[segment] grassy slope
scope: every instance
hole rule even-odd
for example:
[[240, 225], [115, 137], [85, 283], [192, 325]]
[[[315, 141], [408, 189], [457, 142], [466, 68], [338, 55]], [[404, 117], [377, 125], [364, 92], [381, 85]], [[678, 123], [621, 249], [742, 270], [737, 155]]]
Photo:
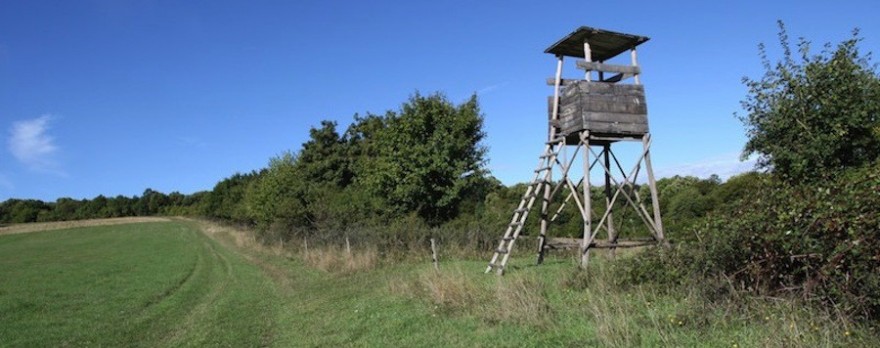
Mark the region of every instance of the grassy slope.
[[254, 346], [273, 333], [273, 321], [263, 315], [276, 301], [273, 284], [258, 269], [188, 226], [177, 223], [150, 223], [80, 228], [0, 237], [0, 295], [0, 343], [12, 346], [155, 346], [159, 345], [190, 346], [220, 343], [238, 346]]
[[[173, 222], [87, 228], [4, 236], [0, 236], [0, 279], [13, 281], [0, 281], [0, 345], [27, 346], [197, 346], [352, 346], [694, 346], [871, 345], [871, 337], [856, 331], [845, 336], [846, 328], [795, 305], [758, 302], [746, 311], [707, 305], [695, 294], [664, 295], [652, 288], [614, 289], [597, 280], [610, 276], [597, 261], [592, 274], [576, 273], [568, 259], [552, 259], [543, 267], [521, 267], [502, 279], [481, 274], [485, 261], [444, 262], [442, 272], [436, 274], [427, 263], [402, 263], [350, 274], [334, 274], [308, 268], [292, 253], [257, 246], [240, 231], [221, 229], [204, 235], [197, 230], [207, 225], [194, 222]], [[516, 260], [517, 264], [526, 265], [528, 260]]]

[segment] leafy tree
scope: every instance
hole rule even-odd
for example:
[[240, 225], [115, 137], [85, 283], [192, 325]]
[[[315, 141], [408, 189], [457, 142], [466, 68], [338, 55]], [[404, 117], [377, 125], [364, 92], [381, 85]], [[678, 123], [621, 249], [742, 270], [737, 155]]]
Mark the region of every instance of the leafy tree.
[[135, 200], [131, 198], [122, 195], [118, 195], [115, 197], [107, 199], [107, 204], [106, 208], [107, 216], [104, 217], [116, 217], [135, 216]]
[[107, 199], [104, 195], [99, 195], [94, 198], [85, 202], [82, 206], [78, 214], [82, 218], [87, 219], [91, 219], [103, 217], [105, 212], [105, 208], [107, 205]]
[[793, 53], [784, 25], [780, 22], [779, 39], [784, 52], [782, 60], [772, 65], [762, 44], [758, 47], [765, 70], [763, 78], [755, 80], [748, 78], [742, 80], [748, 88], [747, 98], [741, 103], [748, 115], [738, 117], [746, 126], [748, 138], [742, 157], [758, 153], [758, 167], [771, 169], [789, 181], [809, 180], [832, 175], [844, 168], [860, 166], [871, 162], [880, 156], [880, 80], [870, 60], [870, 54], [862, 55], [857, 48], [861, 39], [855, 29], [851, 38], [840, 43], [834, 48], [827, 43], [820, 54], [810, 54], [810, 43], [801, 37], [797, 45], [798, 57]]
[[160, 214], [162, 207], [169, 205], [170, 202], [167, 196], [163, 193], [147, 188], [144, 192], [140, 199], [141, 203], [140, 206], [143, 210], [141, 215], [147, 215], [151, 216]]
[[251, 221], [246, 209], [244, 198], [250, 184], [259, 178], [260, 174], [256, 172], [245, 174], [237, 173], [217, 183], [214, 188], [204, 199], [204, 214], [211, 217], [223, 219], [239, 223], [250, 223]]
[[265, 232], [271, 229], [279, 229], [287, 231], [294, 227], [302, 227], [310, 225], [311, 217], [307, 209], [310, 194], [308, 185], [302, 174], [296, 167], [296, 157], [291, 153], [287, 153], [271, 159], [268, 167], [247, 191], [246, 200], [246, 207], [248, 215], [254, 220], [261, 231]]
[[664, 218], [667, 218], [667, 221], [690, 221], [705, 215], [714, 205], [710, 198], [700, 192], [696, 186], [683, 187], [683, 188], [670, 197], [664, 197], [662, 200], [666, 201], [666, 207]]
[[184, 195], [177, 191], [172, 191], [167, 197], [168, 199], [167, 204], [171, 206], [182, 206], [185, 198], [185, 195]]
[[11, 199], [3, 202], [0, 202], [0, 225], [5, 224], [10, 222], [11, 215], [10, 213], [11, 207], [10, 203]]
[[7, 207], [2, 220], [6, 223], [20, 223], [35, 222], [42, 211], [50, 209], [43, 201], [29, 199], [25, 200], [15, 199], [10, 199], [3, 203], [7, 206]]
[[345, 138], [347, 143], [347, 154], [351, 161], [350, 166], [355, 175], [365, 173], [372, 164], [371, 161], [379, 155], [380, 144], [378, 143], [380, 136], [387, 128], [387, 120], [394, 116], [394, 112], [388, 112], [385, 116], [369, 114], [364, 118], [356, 114], [354, 117], [355, 121], [350, 125], [345, 134]]
[[482, 130], [483, 119], [475, 96], [457, 107], [440, 94], [425, 96], [416, 94], [403, 104], [398, 114], [389, 112], [385, 119], [386, 128], [377, 134], [375, 145], [376, 157], [364, 163], [364, 172], [359, 179], [365, 187], [378, 196], [386, 199], [391, 209], [398, 213], [416, 212], [420, 217], [433, 224], [448, 220], [456, 213], [459, 204], [468, 191], [473, 190], [484, 178], [484, 155], [487, 149], [479, 143], [485, 135]]
[[204, 206], [206, 199], [211, 193], [210, 191], [200, 191], [185, 196], [182, 205], [186, 208], [185, 215], [195, 215], [204, 214], [205, 208]]
[[748, 172], [730, 177], [726, 182], [715, 190], [712, 195], [718, 204], [730, 204], [746, 197], [751, 193], [759, 191], [762, 181], [767, 179], [768, 174], [753, 172]]
[[344, 187], [351, 183], [353, 175], [351, 171], [347, 154], [346, 142], [336, 130], [336, 122], [326, 121], [321, 121], [321, 128], [310, 128], [310, 140], [303, 144], [298, 156], [296, 163], [297, 170], [301, 172], [304, 179], [317, 183], [330, 183], [338, 187]]
[[82, 204], [80, 201], [67, 197], [63, 197], [57, 199], [54, 206], [54, 220], [74, 220], [79, 218], [77, 215], [77, 211]]
[[340, 242], [343, 238], [365, 232], [363, 227], [384, 226], [387, 222], [384, 213], [381, 199], [373, 195], [357, 185], [352, 185], [343, 189], [334, 189], [330, 187], [318, 188], [309, 192], [309, 199], [307, 205], [312, 229], [326, 240], [336, 240]]

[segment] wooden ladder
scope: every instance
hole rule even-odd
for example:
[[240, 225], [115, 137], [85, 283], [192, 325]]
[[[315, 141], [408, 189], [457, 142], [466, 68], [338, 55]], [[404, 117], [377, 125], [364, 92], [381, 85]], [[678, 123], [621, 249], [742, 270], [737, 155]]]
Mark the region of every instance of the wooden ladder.
[[561, 137], [547, 142], [543, 153], [540, 158], [534, 177], [528, 186], [526, 192], [518, 206], [514, 211], [513, 216], [485, 272], [489, 274], [494, 268], [499, 275], [503, 274], [505, 266], [508, 263], [511, 252], [516, 241], [522, 231], [530, 211], [535, 202], [539, 198], [544, 199], [541, 191], [548, 190], [552, 187], [551, 177], [551, 170], [555, 164], [559, 163], [557, 159], [558, 154], [556, 149], [561, 149], [565, 144], [565, 138]]

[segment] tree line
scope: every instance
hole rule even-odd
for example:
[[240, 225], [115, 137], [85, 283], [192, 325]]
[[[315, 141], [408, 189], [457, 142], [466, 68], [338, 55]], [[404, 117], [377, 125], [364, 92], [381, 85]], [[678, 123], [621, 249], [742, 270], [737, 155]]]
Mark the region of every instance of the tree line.
[[58, 198], [55, 202], [46, 202], [34, 199], [9, 199], [0, 203], [0, 224], [59, 221], [136, 216], [177, 215], [191, 215], [193, 208], [199, 205], [206, 192], [187, 195], [176, 192], [167, 194], [147, 188], [141, 196], [123, 196], [107, 197], [100, 195], [91, 199], [75, 199], [67, 197]]
[[[0, 224], [133, 216], [178, 215], [206, 217], [254, 228], [260, 238], [270, 242], [307, 238], [334, 244], [345, 238], [360, 240], [388, 249], [417, 247], [431, 237], [475, 251], [491, 249], [525, 190], [525, 184], [503, 185], [486, 170], [483, 119], [476, 96], [456, 105], [438, 93], [423, 95], [416, 93], [396, 110], [380, 114], [355, 115], [350, 125], [341, 132], [335, 122], [325, 121], [310, 129], [308, 140], [296, 151], [285, 152], [269, 160], [266, 167], [246, 173], [237, 173], [220, 181], [210, 190], [186, 195], [176, 192], [168, 194], [149, 189], [139, 196], [98, 197], [81, 200], [60, 198], [54, 202], [12, 199], [0, 203]], [[675, 226], [705, 214], [718, 202], [729, 198], [719, 196], [723, 183], [714, 175], [707, 179], [676, 177], [659, 180], [661, 202], [668, 225]], [[582, 233], [581, 217], [572, 211], [565, 211], [558, 217], [554, 235], [576, 237]], [[642, 230], [641, 222], [636, 215], [619, 214], [615, 219], [619, 230]], [[594, 207], [604, 207], [603, 187], [593, 187]], [[530, 219], [525, 234], [536, 229], [538, 219]], [[628, 209], [623, 201], [618, 201], [619, 210]], [[554, 207], [561, 203], [562, 195], [557, 195]]]

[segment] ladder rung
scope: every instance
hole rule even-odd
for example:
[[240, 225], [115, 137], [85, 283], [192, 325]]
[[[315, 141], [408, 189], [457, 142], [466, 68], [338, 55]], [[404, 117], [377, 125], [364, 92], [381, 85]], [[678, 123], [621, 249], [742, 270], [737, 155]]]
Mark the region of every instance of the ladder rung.
[[565, 138], [563, 137], [558, 137], [556, 138], [549, 140], [551, 141], [546, 142], [546, 144], [555, 144], [565, 140]]
[[549, 166], [545, 167], [542, 167], [535, 170], [536, 173], [546, 170], [553, 168], [551, 167], [553, 166]]
[[547, 154], [546, 153], [539, 156], [539, 158], [546, 158], [558, 156], [558, 153], [554, 152], [553, 153]]
[[550, 181], [545, 179], [538, 179], [534, 181], [533, 184], [543, 184], [550, 183]]
[[496, 252], [500, 254], [504, 254], [508, 253], [508, 250], [502, 249], [496, 249]]
[[495, 265], [497, 264], [490, 263], [488, 266], [491, 268], [496, 269], [494, 268], [503, 269], [505, 268], [504, 265], [499, 265], [501, 264]]
[[514, 213], [520, 213], [529, 211], [529, 209], [527, 208], [522, 208], [514, 210]]
[[514, 222], [512, 223], [508, 224], [511, 226], [519, 226], [524, 224], [521, 222]]
[[503, 237], [505, 238], [501, 238], [505, 241], [510, 241], [516, 239], [513, 237]]

